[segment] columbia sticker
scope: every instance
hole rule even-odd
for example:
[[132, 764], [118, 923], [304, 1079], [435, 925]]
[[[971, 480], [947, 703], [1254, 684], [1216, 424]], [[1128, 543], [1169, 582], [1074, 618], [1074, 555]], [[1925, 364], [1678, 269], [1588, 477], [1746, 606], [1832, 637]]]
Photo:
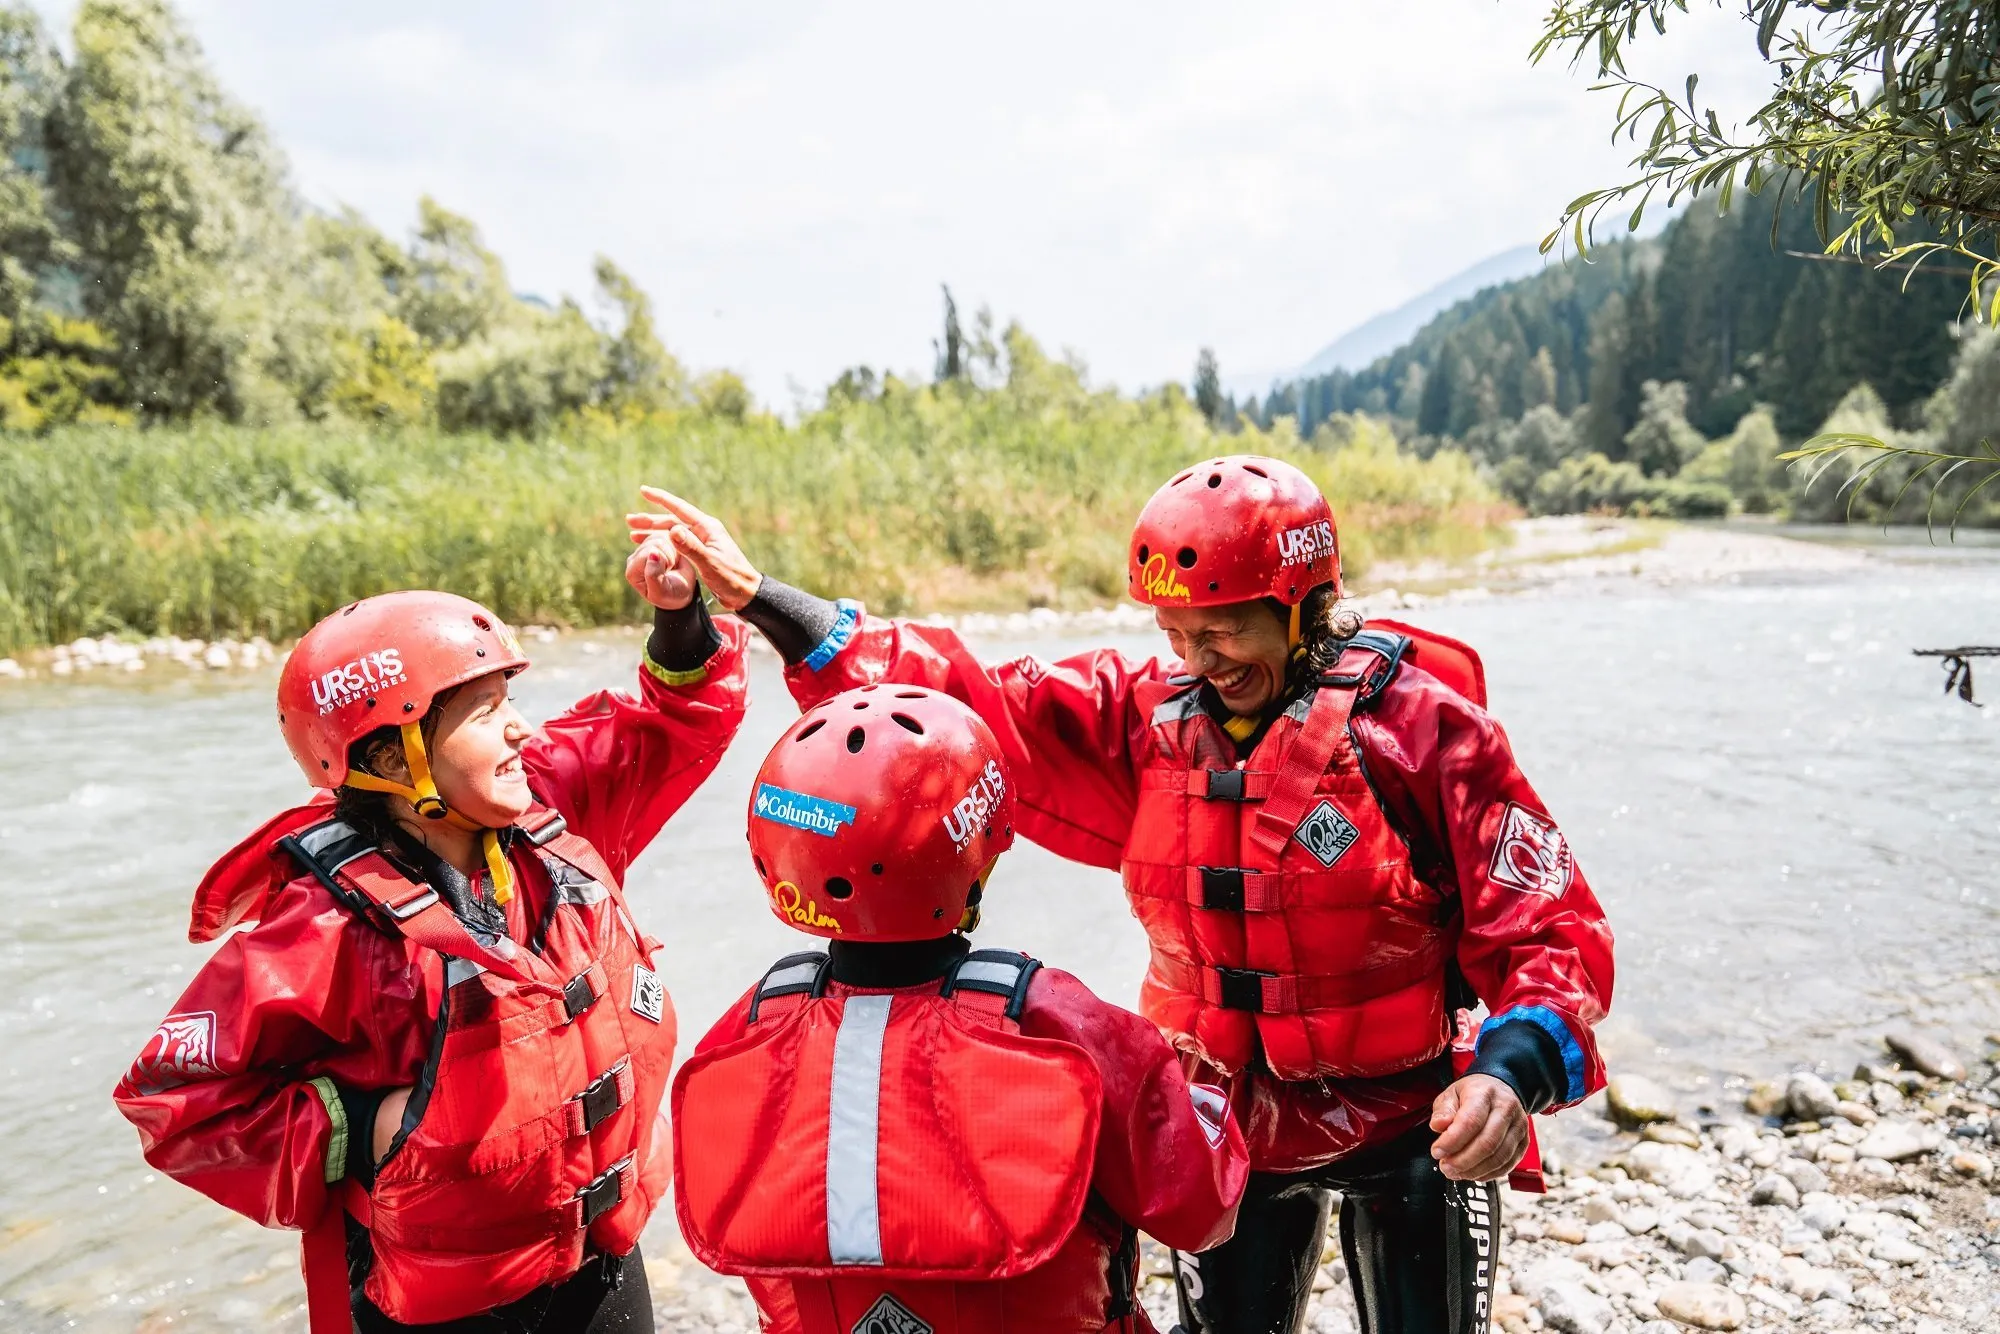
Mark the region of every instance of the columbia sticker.
[[854, 823], [857, 813], [854, 807], [807, 794], [799, 793], [769, 784], [759, 784], [753, 803], [753, 813], [755, 817], [831, 838], [836, 836], [842, 827]]

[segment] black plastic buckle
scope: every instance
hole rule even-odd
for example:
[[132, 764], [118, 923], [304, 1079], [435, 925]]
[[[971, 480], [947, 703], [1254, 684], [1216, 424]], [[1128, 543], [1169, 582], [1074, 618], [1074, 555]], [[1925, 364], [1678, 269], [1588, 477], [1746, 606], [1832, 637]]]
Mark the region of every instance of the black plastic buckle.
[[1245, 773], [1241, 770], [1207, 770], [1207, 787], [1205, 795], [1210, 800], [1244, 801], [1245, 797]]
[[1245, 871], [1241, 868], [1204, 866], [1199, 868], [1201, 888], [1201, 908], [1242, 912], [1245, 900]]
[[1222, 1008], [1260, 1013], [1265, 1011], [1263, 987], [1263, 980], [1276, 974], [1260, 971], [1217, 967], [1213, 970], [1219, 978], [1221, 995], [1219, 1003]]
[[573, 1020], [590, 1008], [599, 998], [593, 989], [587, 972], [579, 974], [564, 985], [562, 995], [568, 1018]]
[[586, 1228], [622, 1201], [622, 1184], [623, 1164], [609, 1169], [577, 1192], [576, 1198], [581, 1202], [583, 1223]]
[[581, 1104], [584, 1132], [589, 1133], [621, 1108], [622, 1102], [618, 1085], [617, 1070], [603, 1074], [576, 1097]]

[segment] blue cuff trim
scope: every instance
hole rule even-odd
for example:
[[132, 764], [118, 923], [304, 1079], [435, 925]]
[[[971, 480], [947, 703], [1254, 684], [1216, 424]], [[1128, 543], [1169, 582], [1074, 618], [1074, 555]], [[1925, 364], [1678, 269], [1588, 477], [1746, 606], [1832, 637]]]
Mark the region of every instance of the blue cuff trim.
[[1566, 1093], [1562, 1101], [1566, 1105], [1580, 1101], [1586, 1094], [1585, 1072], [1587, 1064], [1583, 1053], [1566, 1021], [1553, 1010], [1538, 1005], [1512, 1008], [1490, 1017], [1483, 1022], [1480, 1029], [1480, 1036], [1503, 1023], [1518, 1021], [1532, 1023], [1550, 1036], [1557, 1044], [1562, 1056], [1567, 1083]]
[[858, 627], [862, 610], [861, 603], [848, 599], [836, 601], [837, 616], [828, 633], [803, 661], [804, 666], [816, 673], [828, 664], [852, 639]]

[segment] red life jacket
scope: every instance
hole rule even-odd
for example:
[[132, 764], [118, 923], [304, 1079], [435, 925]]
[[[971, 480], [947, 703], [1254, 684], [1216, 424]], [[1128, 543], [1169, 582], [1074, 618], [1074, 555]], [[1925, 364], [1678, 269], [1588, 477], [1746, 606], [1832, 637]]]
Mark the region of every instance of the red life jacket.
[[[432, 888], [404, 876], [369, 840], [335, 819], [282, 838], [278, 846], [369, 921], [443, 955], [446, 988], [435, 1055], [410, 1102], [420, 1120], [400, 1136], [368, 1192], [352, 1182], [339, 1200], [370, 1232], [375, 1261], [364, 1290], [375, 1304], [400, 1323], [429, 1324], [485, 1311], [576, 1273], [590, 1248], [614, 1255], [628, 1254], [669, 1183], [669, 1161], [653, 1147], [676, 1037], [675, 1016], [649, 960], [658, 943], [640, 935], [604, 859], [553, 810], [535, 808], [518, 824], [522, 835], [541, 857], [551, 883], [538, 952], [469, 929]], [[315, 1334], [351, 1326], [339, 1208], [306, 1237], [307, 1284]]]
[[1136, 1250], [1129, 1231], [1085, 1213], [1101, 1117], [1101, 1081], [1092, 1058], [1071, 1043], [1023, 1035], [1017, 1023], [1037, 962], [1022, 955], [986, 949], [961, 959], [936, 992], [827, 995], [829, 956], [812, 952], [782, 959], [758, 986], [744, 1035], [689, 1058], [674, 1082], [675, 1209], [695, 1257], [719, 1272], [747, 1277], [767, 1314], [793, 1307], [804, 1334], [995, 1334], [1006, 1330], [1080, 1334], [1133, 1327]]
[[1485, 697], [1478, 655], [1457, 642], [1396, 626], [1362, 631], [1315, 690], [1273, 722], [1247, 762], [1237, 761], [1235, 744], [1203, 707], [1194, 687], [1163, 690], [1152, 712], [1152, 743], [1142, 760], [1138, 806], [1121, 868], [1128, 897], [1149, 938], [1152, 957], [1141, 995], [1142, 1009], [1187, 1049], [1226, 1074], [1242, 1071], [1261, 1048], [1270, 1070], [1281, 1079], [1378, 1076], [1408, 1070], [1444, 1053], [1452, 1034], [1446, 976], [1457, 933], [1445, 896], [1417, 876], [1407, 847], [1379, 807], [1361, 765], [1348, 722], [1356, 705], [1388, 682], [1408, 656], [1478, 703]]

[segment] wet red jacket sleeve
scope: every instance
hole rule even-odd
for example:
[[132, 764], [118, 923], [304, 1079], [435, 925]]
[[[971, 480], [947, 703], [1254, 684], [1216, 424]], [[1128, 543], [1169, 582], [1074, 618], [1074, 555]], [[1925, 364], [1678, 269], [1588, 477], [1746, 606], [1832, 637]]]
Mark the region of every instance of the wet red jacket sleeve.
[[716, 622], [723, 642], [706, 664], [703, 680], [667, 685], [649, 661], [641, 663], [636, 694], [607, 690], [591, 695], [544, 725], [522, 756], [536, 794], [548, 805], [562, 812], [572, 830], [590, 841], [621, 880], [635, 857], [713, 771], [740, 726], [746, 707], [748, 626], [732, 616]]
[[229, 936], [197, 974], [115, 1091], [117, 1107], [138, 1129], [145, 1158], [157, 1169], [265, 1226], [303, 1228], [317, 1220], [326, 1202], [329, 1182], [345, 1174], [345, 1134], [368, 1132], [344, 1126], [332, 1082], [315, 1087], [313, 1077], [370, 1087], [411, 1082], [424, 1059], [428, 1033], [416, 1022], [397, 1022], [399, 1009], [418, 1016], [434, 1013], [434, 985], [407, 944], [364, 926], [315, 881], [298, 880], [277, 891], [256, 928]]
[[998, 738], [1017, 788], [1017, 815], [1023, 835], [1060, 856], [1095, 866], [1116, 869], [1134, 814], [1138, 792], [1132, 747], [1143, 742], [1146, 722], [1133, 695], [1136, 684], [1164, 679], [1165, 668], [1155, 660], [1137, 664], [1110, 650], [1092, 651], [1047, 665], [1030, 655], [1002, 664], [981, 664], [949, 628], [864, 616], [843, 648], [817, 669], [802, 663], [787, 668], [787, 683], [803, 709], [842, 691], [877, 682], [920, 685], [949, 694], [978, 712]]
[[1562, 1054], [1566, 1084], [1556, 1105], [1571, 1105], [1604, 1085], [1604, 1068], [1591, 1030], [1608, 1009], [1613, 983], [1612, 937], [1605, 915], [1544, 804], [1521, 772], [1502, 729], [1483, 709], [1407, 663], [1354, 722], [1370, 779], [1386, 809], [1410, 843], [1420, 871], [1433, 883], [1456, 891], [1464, 919], [1457, 963], [1491, 1013], [1481, 1036], [1506, 1022], [1529, 1022], [1548, 1034]]
[[1249, 1171], [1243, 1136], [1220, 1090], [1204, 1090], [1203, 1106], [1198, 1106], [1175, 1053], [1153, 1022], [1098, 998], [1073, 976], [1045, 966], [1033, 978], [1020, 1022], [1024, 1034], [1064, 1040], [1084, 1049], [1096, 1063], [1102, 1082], [1104, 1104], [1092, 1188], [1124, 1222], [1174, 1250], [1203, 1251], [1220, 1244], [1233, 1233], [1238, 1205]]

